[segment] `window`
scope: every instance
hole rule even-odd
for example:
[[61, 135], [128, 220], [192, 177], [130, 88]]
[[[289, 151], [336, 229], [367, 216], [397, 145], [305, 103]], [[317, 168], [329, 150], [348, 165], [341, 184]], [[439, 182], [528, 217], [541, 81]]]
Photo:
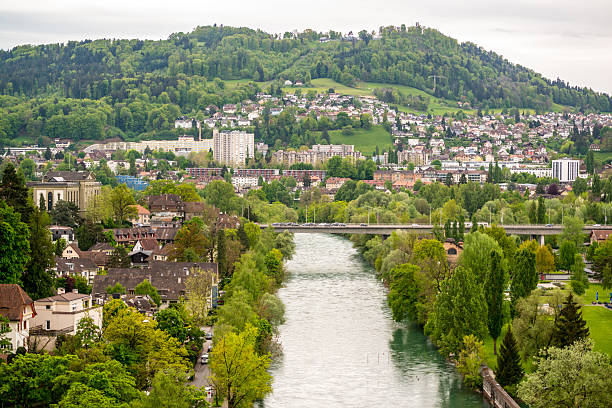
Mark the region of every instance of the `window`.
[[45, 309], [48, 310], [52, 309], [51, 308], [51, 306], [49, 305], [45, 305]]
[[71, 307], [71, 309], [73, 312], [77, 310], [77, 306], [76, 304], [72, 304]]
[[449, 248], [447, 252], [448, 255], [457, 255], [457, 250], [454, 248]]
[[50, 320], [46, 320], [46, 330], [50, 330], [51, 325], [50, 322], [51, 324]]
[[83, 308], [85, 309], [89, 307], [89, 302], [90, 301], [86, 300], [84, 301], [83, 302]]

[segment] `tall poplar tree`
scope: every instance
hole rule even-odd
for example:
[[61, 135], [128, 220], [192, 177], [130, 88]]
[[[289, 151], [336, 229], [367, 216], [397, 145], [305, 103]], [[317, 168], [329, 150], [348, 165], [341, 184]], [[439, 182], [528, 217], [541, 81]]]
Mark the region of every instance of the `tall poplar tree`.
[[12, 163], [8, 163], [3, 172], [2, 176], [2, 180], [0, 184], [0, 201], [3, 201], [21, 215], [21, 221], [25, 223], [29, 222], [30, 217], [32, 210], [32, 205], [29, 200], [29, 193], [22, 173], [16, 171], [14, 166]]
[[50, 217], [46, 212], [34, 207], [29, 225], [30, 233], [30, 246], [31, 256], [24, 272], [22, 280], [24, 289], [30, 296], [33, 300], [53, 295], [53, 279], [52, 275], [49, 271], [54, 264], [54, 246], [52, 240], [51, 233], [48, 228], [50, 224]]
[[484, 292], [487, 303], [488, 312], [487, 321], [488, 330], [493, 340], [493, 347], [494, 355], [497, 355], [497, 338], [499, 337], [503, 323], [503, 307], [504, 285], [504, 271], [502, 265], [502, 258], [499, 252], [495, 250], [491, 252], [491, 267], [484, 285]]
[[528, 296], [535, 287], [536, 289], [538, 276], [535, 267], [535, 254], [531, 251], [525, 248], [517, 250], [514, 257], [513, 268], [514, 271], [511, 284], [511, 307], [512, 315], [514, 315], [515, 308], [517, 300]]
[[537, 216], [537, 223], [540, 224], [544, 224], [545, 222], [546, 210], [544, 198], [541, 196], [538, 197]]

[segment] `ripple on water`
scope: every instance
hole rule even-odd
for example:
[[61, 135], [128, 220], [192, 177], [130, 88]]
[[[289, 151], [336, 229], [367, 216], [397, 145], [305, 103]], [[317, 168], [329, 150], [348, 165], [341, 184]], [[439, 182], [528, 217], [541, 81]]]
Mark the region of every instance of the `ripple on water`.
[[373, 269], [363, 263], [348, 240], [325, 234], [295, 234], [296, 254], [286, 265], [290, 275], [285, 287], [280, 289], [279, 295], [286, 307], [286, 323], [280, 327], [279, 337], [284, 354], [272, 364], [273, 391], [262, 404], [265, 408], [338, 407], [396, 406], [401, 407], [430, 407], [467, 408], [488, 406], [479, 396], [464, 388], [454, 368], [442, 358], [416, 325], [393, 323], [386, 301], [384, 288], [376, 278]]

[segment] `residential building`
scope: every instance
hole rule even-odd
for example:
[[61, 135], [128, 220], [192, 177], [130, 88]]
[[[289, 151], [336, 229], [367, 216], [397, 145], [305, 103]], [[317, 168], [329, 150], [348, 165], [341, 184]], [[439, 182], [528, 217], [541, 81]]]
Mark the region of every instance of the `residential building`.
[[101, 268], [91, 259], [87, 257], [67, 259], [55, 256], [55, 267], [53, 268], [57, 277], [68, 276], [80, 276], [86, 279], [88, 285], [92, 284], [95, 276]]
[[18, 284], [0, 284], [0, 315], [8, 319], [9, 332], [4, 335], [10, 342], [10, 346], [8, 351], [14, 352], [20, 347], [28, 348], [28, 340], [31, 321], [36, 315], [36, 311], [34, 303], [24, 290]]
[[53, 225], [48, 227], [52, 235], [52, 239], [54, 242], [59, 239], [64, 239], [68, 243], [74, 241], [74, 233], [73, 228], [65, 226]]
[[575, 181], [579, 176], [580, 161], [579, 160], [564, 158], [565, 159], [553, 160], [552, 163], [552, 177], [558, 179], [561, 183], [571, 182]]
[[220, 132], [216, 129], [213, 132], [213, 157], [218, 162], [230, 165], [237, 165], [244, 166], [248, 158], [253, 157], [255, 152], [254, 141], [254, 134], [242, 131]]
[[145, 226], [150, 225], [150, 221], [151, 215], [150, 211], [144, 207], [140, 205], [136, 204], [131, 206], [136, 208], [136, 215], [131, 221], [142, 226]]
[[342, 185], [348, 181], [350, 181], [350, 178], [335, 177], [331, 177], [326, 180], [325, 184], [327, 189], [334, 190], [338, 189], [343, 186]]
[[34, 304], [37, 312], [30, 330], [30, 335], [37, 344], [37, 349], [51, 350], [55, 349], [55, 343], [58, 335], [63, 334], [75, 335], [80, 321], [85, 317], [89, 317], [98, 328], [102, 328], [102, 307], [94, 303], [92, 295], [84, 294], [79, 294], [76, 289], [72, 292], [66, 293], [60, 288], [57, 295], [37, 300]]
[[36, 182], [29, 182], [28, 185], [33, 191], [33, 201], [35, 205], [40, 206], [43, 202], [46, 209], [50, 211], [56, 203], [61, 200], [71, 202], [78, 206], [80, 214], [84, 214], [90, 201], [97, 195], [100, 194], [101, 187], [101, 183], [97, 182], [92, 173], [86, 172], [56, 171], [50, 171], [44, 177], [42, 181]]
[[612, 229], [608, 230], [592, 230], [590, 234], [590, 242], [591, 244], [596, 242], [599, 244], [601, 244], [607, 240], [612, 234]]
[[160, 261], [150, 261], [147, 268], [109, 268], [107, 275], [98, 275], [94, 281], [92, 292], [95, 298], [107, 298], [106, 289], [109, 286], [113, 286], [118, 283], [125, 287], [128, 295], [135, 295], [135, 287], [145, 279], [149, 280], [154, 287], [158, 290], [162, 300], [162, 306], [178, 302], [181, 297], [189, 298], [186, 292], [186, 282], [194, 268], [201, 268], [212, 272], [213, 280], [214, 285], [218, 280], [217, 263], [164, 262]]

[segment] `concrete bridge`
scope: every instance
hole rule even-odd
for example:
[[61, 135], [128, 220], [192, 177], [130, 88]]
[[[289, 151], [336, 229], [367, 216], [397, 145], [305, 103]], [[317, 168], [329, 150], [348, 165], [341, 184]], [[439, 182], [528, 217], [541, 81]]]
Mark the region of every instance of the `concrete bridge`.
[[[433, 232], [433, 225], [429, 224], [344, 224], [337, 223], [333, 224], [314, 224], [276, 223], [269, 226], [279, 230], [285, 230], [295, 233], [321, 233], [344, 234], [358, 234], [389, 235], [394, 231], [398, 230], [411, 232], [417, 234], [425, 235]], [[557, 235], [562, 233], [564, 226], [560, 224], [548, 224], [546, 225], [500, 225], [509, 235], [528, 235], [539, 238], [541, 244], [543, 244], [544, 236], [549, 235]], [[612, 230], [612, 226], [588, 225], [583, 228], [584, 233], [589, 233], [593, 230]], [[466, 233], [471, 227], [471, 223], [466, 223]], [[258, 224], [262, 228], [267, 228], [268, 224]]]

